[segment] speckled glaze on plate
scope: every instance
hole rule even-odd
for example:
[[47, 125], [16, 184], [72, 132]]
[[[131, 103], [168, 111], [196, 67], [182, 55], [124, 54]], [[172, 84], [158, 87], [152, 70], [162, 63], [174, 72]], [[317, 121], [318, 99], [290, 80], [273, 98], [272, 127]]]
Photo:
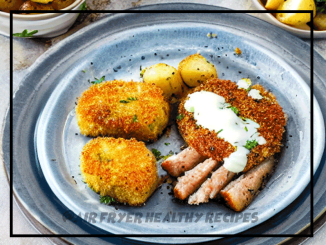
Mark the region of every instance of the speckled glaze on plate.
[[[56, 233], [68, 233], [80, 231], [76, 226], [88, 233], [94, 226], [101, 228], [101, 232], [124, 233], [174, 233], [178, 234], [197, 233], [214, 234], [242, 232], [266, 220], [282, 210], [298, 197], [309, 182], [309, 123], [309, 89], [305, 82], [304, 65], [300, 71], [290, 68], [298, 66], [293, 55], [277, 55], [280, 45], [271, 51], [266, 43], [266, 36], [259, 38], [257, 32], [263, 29], [257, 25], [255, 36], [252, 29], [242, 29], [240, 24], [231, 23], [231, 19], [237, 23], [244, 21], [250, 23], [257, 20], [245, 15], [231, 16], [227, 14], [219, 14], [219, 19], [213, 14], [206, 14], [194, 23], [192, 14], [173, 15], [163, 14], [135, 14], [131, 17], [127, 14], [120, 14], [102, 20], [92, 27], [85, 28], [78, 39], [77, 34], [67, 39], [54, 50], [34, 65], [15, 96], [14, 110], [14, 145], [15, 149], [14, 162], [22, 164], [22, 169], [32, 164], [32, 170], [25, 173], [14, 169], [15, 192], [20, 202], [29, 201], [27, 206], [30, 212]], [[53, 220], [44, 220], [35, 214], [39, 212], [41, 207], [25, 196], [34, 194], [29, 185], [37, 186], [42, 189], [47, 188], [48, 195], [55, 199], [55, 206], [61, 206], [51, 212], [61, 213], [66, 207], [76, 213], [87, 211], [123, 212], [155, 212], [216, 212], [233, 213], [221, 204], [211, 203], [195, 207], [182, 205], [172, 202], [172, 197], [167, 194], [166, 186], [163, 186], [163, 195], [158, 190], [149, 200], [146, 206], [135, 208], [122, 206], [116, 211], [113, 207], [98, 205], [98, 196], [90, 191], [78, 178], [78, 159], [81, 147], [89, 138], [74, 135], [78, 132], [73, 113], [76, 97], [89, 86], [88, 79], [105, 75], [107, 79], [122, 78], [139, 78], [139, 67], [162, 62], [175, 65], [186, 56], [199, 51], [217, 66], [219, 77], [234, 80], [249, 76], [255, 83], [259, 82], [274, 92], [285, 111], [290, 117], [287, 129], [288, 148], [283, 151], [280, 163], [268, 186], [251, 205], [248, 210], [258, 212], [259, 219], [258, 223], [233, 223], [221, 222], [213, 225], [202, 221], [196, 224], [176, 223], [148, 225], [144, 224], [138, 225], [122, 222], [119, 226], [105, 223], [87, 224], [83, 221], [79, 224], [63, 223], [60, 215], [55, 216], [50, 212], [46, 212], [49, 196], [44, 195], [43, 214], [51, 216]], [[318, 166], [324, 147], [324, 128], [322, 116], [316, 101], [315, 103], [314, 123], [315, 129], [319, 129], [314, 138], [315, 148], [314, 170]], [[163, 148], [163, 142], [172, 141], [165, 154], [171, 149], [177, 151], [182, 142], [174, 127], [171, 137], [164, 136], [156, 143], [148, 147]], [[158, 238], [132, 238], [138, 240], [165, 243], [186, 243], [212, 240], [213, 238], [170, 239]], [[294, 42], [300, 42], [282, 31], [270, 27], [274, 34], [282, 34]], [[40, 160], [40, 166], [35, 165], [34, 136], [37, 143], [36, 150]], [[240, 47], [243, 52], [241, 57], [233, 56], [234, 47]], [[202, 5], [174, 5], [174, 7], [196, 9]], [[205, 35], [209, 32], [218, 33], [218, 39], [208, 39]], [[39, 81], [34, 90], [31, 81]], [[29, 174], [29, 180], [19, 177], [25, 174]], [[21, 193], [28, 186], [28, 192]], [[55, 195], [51, 194], [48, 184]], [[90, 38], [94, 31], [98, 33]], [[45, 71], [39, 67], [48, 67]], [[20, 180], [26, 183], [22, 187]], [[33, 102], [33, 107], [26, 106]]]

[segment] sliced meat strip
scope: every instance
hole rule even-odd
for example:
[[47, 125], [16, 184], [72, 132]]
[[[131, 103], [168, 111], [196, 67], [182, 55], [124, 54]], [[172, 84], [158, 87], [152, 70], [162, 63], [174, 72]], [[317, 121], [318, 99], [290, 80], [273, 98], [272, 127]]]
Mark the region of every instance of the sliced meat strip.
[[214, 199], [220, 191], [222, 189], [231, 181], [235, 174], [235, 173], [229, 171], [223, 166], [222, 165], [219, 169], [219, 171], [215, 171], [214, 176], [212, 176], [212, 183], [213, 189], [211, 193], [210, 194], [210, 199]]
[[184, 176], [178, 178], [178, 182], [174, 189], [175, 198], [176, 197], [182, 200], [186, 198], [191, 194], [196, 191], [197, 188], [206, 180], [208, 175], [213, 169], [217, 167], [218, 163], [218, 162], [212, 159], [208, 159], [201, 163], [191, 170], [187, 171]]
[[194, 194], [189, 197], [188, 203], [191, 204], [196, 204], [205, 203], [209, 201], [209, 197], [211, 199], [215, 198], [220, 191], [222, 189], [230, 182], [235, 174], [235, 173], [228, 171], [224, 166], [220, 166], [212, 175], [211, 178], [207, 179], [202, 185]]
[[274, 162], [274, 158], [270, 157], [264, 161], [258, 166], [252, 169], [227, 185], [224, 189], [220, 191], [221, 196], [225, 199], [227, 205], [231, 208], [236, 211], [241, 211], [250, 204], [253, 199], [256, 195], [262, 184], [264, 179], [271, 174], [273, 168]]
[[190, 147], [189, 147], [182, 151], [178, 154], [170, 157], [161, 164], [162, 168], [168, 172], [171, 175], [175, 177], [179, 176], [186, 171], [187, 171], [193, 168], [198, 164], [206, 159], [206, 157], [201, 156], [197, 151]]

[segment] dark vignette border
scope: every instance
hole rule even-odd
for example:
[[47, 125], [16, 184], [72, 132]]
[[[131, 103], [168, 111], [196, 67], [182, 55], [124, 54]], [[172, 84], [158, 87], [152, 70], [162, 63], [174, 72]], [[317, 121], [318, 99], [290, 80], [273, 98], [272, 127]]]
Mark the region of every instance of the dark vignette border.
[[310, 29], [310, 77], [310, 108], [311, 112], [310, 117], [311, 126], [310, 139], [310, 149], [311, 153], [310, 160], [310, 182], [308, 185], [310, 188], [310, 234], [255, 234], [251, 235], [247, 234], [184, 234], [108, 234], [13, 234], [13, 139], [13, 129], [12, 125], [13, 121], [13, 14], [26, 13], [163, 13], [232, 13], [310, 13], [311, 21], [313, 18], [313, 11], [304, 10], [298, 11], [293, 10], [289, 11], [271, 10], [218, 10], [202, 11], [204, 10], [197, 11], [195, 10], [191, 11], [169, 10], [165, 11], [157, 10], [134, 10], [62, 10], [58, 11], [44, 10], [23, 11], [19, 10], [10, 11], [10, 109], [9, 113], [10, 117], [10, 191], [10, 237], [283, 237], [287, 238], [302, 237], [313, 237], [314, 220], [313, 215], [313, 182], [312, 184], [313, 176], [313, 134], [314, 130], [313, 121], [313, 117], [314, 113], [313, 108], [313, 90], [314, 86], [313, 79], [314, 72], [313, 65], [313, 42], [314, 44], [313, 35], [313, 28]]

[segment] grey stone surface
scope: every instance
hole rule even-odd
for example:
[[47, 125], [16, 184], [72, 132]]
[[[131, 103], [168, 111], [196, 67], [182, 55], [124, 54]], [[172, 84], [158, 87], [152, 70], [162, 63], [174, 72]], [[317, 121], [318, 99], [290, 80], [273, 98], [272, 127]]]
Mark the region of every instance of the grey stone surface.
[[[76, 23], [67, 34], [51, 39], [14, 39], [13, 46], [14, 54], [14, 90], [17, 89], [21, 80], [27, 72], [28, 68], [43, 53], [48, 49], [55, 45], [63, 39], [94, 21], [95, 21], [103, 16], [94, 13], [89, 15], [81, 15]], [[100, 0], [96, 1], [90, 0], [86, 0], [87, 4], [90, 9], [123, 9], [150, 4], [172, 2], [191, 2], [209, 4], [235, 9], [251, 9], [251, 0], [227, 0], [198, 0], [192, 1], [140, 0], [139, 1], [133, 0], [110, 0]], [[0, 222], [0, 244], [31, 244], [35, 245], [42, 244], [52, 244], [47, 238], [9, 238], [9, 187], [6, 175], [3, 167], [0, 168], [0, 180], [2, 184], [2, 188], [0, 188], [0, 195], [2, 199], [0, 203], [0, 208], [2, 215]], [[9, 38], [0, 35], [0, 99], [1, 103], [0, 110], [0, 128], [2, 128], [2, 124], [9, 101]], [[20, 211], [17, 205], [14, 203], [13, 213], [14, 233], [29, 234], [37, 234], [37, 232]], [[307, 240], [305, 244], [325, 244], [326, 225], [320, 228], [315, 237]], [[326, 60], [326, 39], [315, 40], [315, 44], [314, 49], [322, 55]]]

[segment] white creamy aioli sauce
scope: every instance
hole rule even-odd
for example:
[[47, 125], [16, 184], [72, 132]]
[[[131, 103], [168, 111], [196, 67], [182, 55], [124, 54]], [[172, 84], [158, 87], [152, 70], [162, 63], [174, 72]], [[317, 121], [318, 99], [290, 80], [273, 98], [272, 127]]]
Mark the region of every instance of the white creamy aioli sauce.
[[261, 145], [266, 143], [266, 141], [257, 131], [260, 125], [249, 119], [242, 119], [236, 115], [236, 113], [231, 109], [231, 105], [225, 102], [225, 98], [212, 92], [200, 91], [189, 95], [189, 97], [184, 106], [187, 111], [194, 113], [194, 117], [197, 121], [197, 125], [215, 132], [218, 133], [218, 137], [223, 139], [236, 147], [236, 151], [230, 154], [229, 158], [224, 158], [224, 167], [230, 171], [236, 173], [243, 171], [247, 163], [247, 155], [250, 151], [244, 147], [248, 141], [256, 140]]
[[248, 78], [241, 78], [237, 83], [237, 85], [239, 89], [243, 89], [248, 90], [249, 88], [251, 90], [248, 92], [248, 96], [253, 97], [251, 98], [259, 100], [263, 98], [263, 96], [261, 96], [260, 91], [256, 89], [251, 89], [250, 88], [251, 86], [251, 80]]
[[248, 96], [252, 97], [254, 99], [258, 99], [258, 100], [263, 98], [264, 97], [260, 95], [260, 91], [255, 89], [251, 89], [248, 94]]
[[251, 80], [250, 79], [242, 78], [244, 79], [240, 79], [237, 83], [238, 88], [242, 88], [246, 90], [247, 89], [249, 88], [251, 84]]

